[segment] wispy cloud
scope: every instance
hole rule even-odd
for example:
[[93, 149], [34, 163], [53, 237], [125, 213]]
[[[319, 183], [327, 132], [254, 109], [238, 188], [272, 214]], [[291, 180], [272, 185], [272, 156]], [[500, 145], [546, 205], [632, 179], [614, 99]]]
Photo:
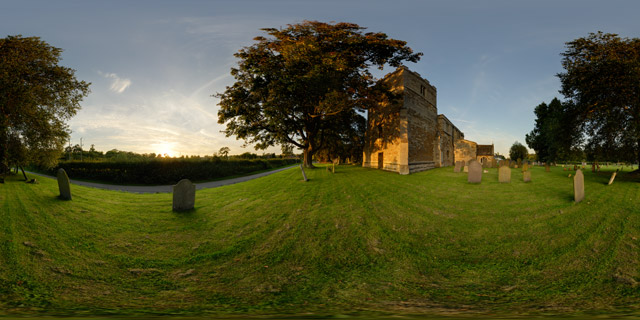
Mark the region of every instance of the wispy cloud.
[[111, 80], [110, 90], [119, 94], [125, 91], [131, 84], [132, 83], [130, 79], [126, 78], [122, 78], [117, 75], [118, 74], [112, 73], [107, 73], [97, 72], [101, 75], [106, 78]]

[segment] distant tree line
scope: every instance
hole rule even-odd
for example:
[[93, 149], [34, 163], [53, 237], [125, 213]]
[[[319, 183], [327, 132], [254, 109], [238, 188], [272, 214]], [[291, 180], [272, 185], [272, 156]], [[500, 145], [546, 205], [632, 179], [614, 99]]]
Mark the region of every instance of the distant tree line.
[[585, 160], [592, 161], [620, 161], [634, 163], [640, 162], [640, 39], [621, 38], [617, 35], [599, 32], [566, 43], [567, 49], [563, 54], [562, 64], [565, 72], [557, 74], [563, 87], [559, 90], [566, 100], [553, 99], [549, 104], [542, 103], [535, 108], [536, 120], [535, 127], [526, 137], [526, 141], [530, 148], [534, 149], [540, 161], [552, 162]]

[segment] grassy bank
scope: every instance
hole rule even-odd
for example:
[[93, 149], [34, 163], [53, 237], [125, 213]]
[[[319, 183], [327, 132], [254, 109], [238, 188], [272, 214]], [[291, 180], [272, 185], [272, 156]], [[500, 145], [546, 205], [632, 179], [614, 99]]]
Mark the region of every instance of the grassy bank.
[[245, 183], [198, 191], [195, 211], [179, 214], [171, 212], [171, 194], [139, 195], [72, 186], [73, 201], [59, 201], [56, 181], [44, 178], [36, 185], [19, 182], [17, 177], [0, 186], [0, 313], [125, 314], [237, 314], [386, 312], [443, 314], [460, 313], [586, 313], [638, 312], [640, 305], [640, 183], [621, 173], [611, 187], [606, 185], [611, 172], [585, 173], [586, 199], [580, 204], [573, 203], [572, 181], [560, 167], [547, 174], [541, 167], [532, 168], [532, 183], [523, 183], [521, 171], [513, 169], [511, 184], [498, 184], [497, 169], [490, 169], [479, 186], [466, 184], [466, 175], [445, 167], [408, 176], [340, 165], [335, 175], [321, 169], [306, 171], [311, 181], [302, 183], [300, 171], [296, 168]]

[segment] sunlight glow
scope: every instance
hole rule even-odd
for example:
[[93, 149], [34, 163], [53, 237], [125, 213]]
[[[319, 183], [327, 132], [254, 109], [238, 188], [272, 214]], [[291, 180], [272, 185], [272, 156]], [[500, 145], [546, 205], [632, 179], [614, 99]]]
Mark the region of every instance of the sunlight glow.
[[177, 154], [177, 152], [173, 150], [174, 143], [162, 142], [158, 143], [151, 144], [151, 145], [153, 149], [156, 154], [165, 157], [175, 157]]

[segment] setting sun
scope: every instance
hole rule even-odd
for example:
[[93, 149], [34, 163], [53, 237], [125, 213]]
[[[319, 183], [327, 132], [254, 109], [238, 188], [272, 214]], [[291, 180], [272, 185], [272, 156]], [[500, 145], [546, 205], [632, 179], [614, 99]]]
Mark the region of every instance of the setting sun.
[[158, 155], [160, 155], [166, 157], [173, 157], [177, 154], [176, 153], [173, 149], [173, 143], [161, 142], [163, 143], [159, 143], [153, 144], [151, 145], [155, 151], [154, 152]]

